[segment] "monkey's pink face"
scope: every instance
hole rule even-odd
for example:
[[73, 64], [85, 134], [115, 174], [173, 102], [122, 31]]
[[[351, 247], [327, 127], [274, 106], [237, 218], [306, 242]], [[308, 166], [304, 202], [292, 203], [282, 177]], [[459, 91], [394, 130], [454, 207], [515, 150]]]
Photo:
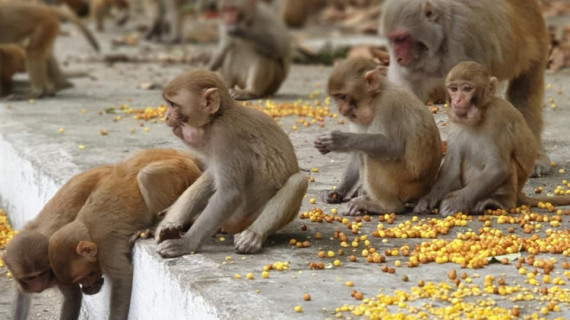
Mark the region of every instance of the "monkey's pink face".
[[55, 278], [51, 270], [52, 269], [48, 269], [43, 271], [35, 273], [34, 274], [19, 278], [17, 278], [17, 282], [18, 282], [22, 291], [32, 293], [39, 293], [51, 287], [55, 284]]
[[478, 123], [482, 116], [480, 108], [476, 104], [476, 91], [475, 87], [471, 82], [465, 81], [451, 82], [447, 87], [449, 97], [449, 101], [451, 109], [449, 115], [452, 121], [469, 125], [472, 125]]
[[398, 64], [403, 67], [408, 67], [412, 65], [415, 60], [416, 52], [421, 44], [416, 41], [410, 34], [404, 31], [396, 31], [391, 33], [387, 37], [391, 44], [393, 49], [394, 55]]

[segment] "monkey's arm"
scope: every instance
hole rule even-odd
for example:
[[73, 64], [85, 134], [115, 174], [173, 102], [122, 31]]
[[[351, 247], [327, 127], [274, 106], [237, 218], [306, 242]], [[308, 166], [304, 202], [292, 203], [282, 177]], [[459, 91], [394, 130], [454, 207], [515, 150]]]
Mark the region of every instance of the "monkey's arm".
[[177, 238], [181, 232], [185, 223], [190, 223], [195, 216], [204, 210], [210, 198], [214, 193], [214, 181], [210, 172], [206, 171], [180, 196], [168, 211], [164, 219], [157, 228], [156, 234], [157, 242], [159, 243], [167, 239]]
[[12, 320], [25, 320], [27, 319], [31, 303], [31, 295], [17, 290], [17, 294], [15, 299], [13, 303], [12, 314]]
[[222, 66], [223, 62], [224, 59], [230, 47], [230, 39], [226, 38], [228, 37], [223, 34], [226, 32], [222, 33], [221, 34], [221, 39], [220, 44], [218, 48], [215, 52], [208, 65], [208, 69], [212, 71], [214, 71], [218, 69]]
[[275, 36], [275, 34], [267, 31], [267, 27], [257, 26], [259, 27], [241, 28], [233, 29], [230, 33], [230, 35], [253, 43], [258, 52], [268, 57], [277, 59], [285, 57], [287, 52], [289, 43], [284, 41], [283, 36]]
[[233, 215], [235, 211], [242, 203], [243, 197], [238, 189], [234, 186], [234, 182], [227, 181], [223, 181], [217, 184], [219, 187], [209, 201], [205, 209], [198, 217], [187, 233], [181, 239], [167, 240], [160, 244], [157, 251], [164, 257], [175, 257], [194, 252], [199, 250], [204, 240], [211, 236], [217, 231], [227, 219]]
[[60, 320], [74, 320], [79, 318], [80, 310], [81, 309], [82, 295], [81, 291], [78, 285], [72, 285], [68, 286], [59, 284], [58, 286], [64, 298], [64, 301], [61, 309], [61, 313]]
[[334, 190], [330, 191], [326, 191], [323, 195], [324, 201], [328, 203], [341, 203], [349, 192], [357, 183], [359, 179], [359, 158], [357, 154], [352, 154], [350, 159], [343, 173], [339, 186]]
[[396, 140], [391, 139], [385, 135], [381, 134], [372, 134], [350, 133], [338, 131], [333, 131], [319, 136], [315, 142], [315, 147], [323, 154], [333, 151], [340, 152], [353, 152], [358, 151], [363, 152], [370, 156], [380, 156], [392, 158], [398, 158], [404, 155], [404, 150], [403, 145]]
[[[132, 287], [133, 267], [126, 254], [120, 252], [110, 257], [106, 257], [114, 260], [108, 264], [109, 271], [108, 274], [112, 282], [111, 297], [111, 302], [109, 320], [120, 320], [127, 319], [129, 311]], [[126, 245], [129, 241], [125, 241]]]

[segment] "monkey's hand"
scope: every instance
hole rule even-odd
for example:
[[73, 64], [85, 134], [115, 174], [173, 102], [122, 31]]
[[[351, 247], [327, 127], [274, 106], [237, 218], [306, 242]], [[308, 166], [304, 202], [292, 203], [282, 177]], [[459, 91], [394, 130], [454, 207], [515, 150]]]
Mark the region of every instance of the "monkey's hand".
[[157, 237], [156, 238], [158, 244], [166, 240], [175, 239], [179, 239], [185, 227], [181, 224], [173, 222], [168, 222], [164, 221], [166, 222], [161, 223], [158, 228], [156, 232]]
[[342, 203], [344, 200], [345, 193], [342, 192], [338, 190], [335, 190], [329, 191], [326, 190], [321, 193], [321, 197], [323, 201], [329, 204], [333, 204]]
[[177, 257], [195, 252], [197, 249], [197, 247], [192, 246], [184, 239], [174, 239], [170, 240], [167, 240], [159, 244], [157, 251], [163, 258], [170, 258]]
[[242, 232], [234, 235], [234, 243], [236, 252], [244, 254], [251, 254], [260, 252], [262, 249], [262, 245], [264, 240], [263, 237], [252, 231], [246, 229]]
[[458, 191], [442, 201], [440, 207], [440, 214], [443, 216], [449, 216], [453, 215], [458, 212], [466, 213], [470, 207], [467, 200]]
[[343, 149], [348, 136], [344, 133], [340, 131], [333, 131], [319, 136], [314, 143], [314, 147], [323, 155], [333, 151], [339, 151]]
[[420, 199], [420, 200], [414, 208], [413, 212], [415, 213], [413, 214], [422, 214], [431, 213], [436, 207], [438, 203], [438, 199], [429, 195], [428, 195], [424, 197]]

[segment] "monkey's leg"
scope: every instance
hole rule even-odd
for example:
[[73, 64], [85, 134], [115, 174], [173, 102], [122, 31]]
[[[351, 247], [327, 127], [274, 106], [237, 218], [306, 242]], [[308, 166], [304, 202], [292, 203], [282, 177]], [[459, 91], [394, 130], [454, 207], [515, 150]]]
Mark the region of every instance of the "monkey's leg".
[[117, 8], [121, 11], [121, 13], [119, 17], [116, 21], [116, 25], [118, 26], [122, 26], [123, 25], [127, 22], [130, 17], [129, 7], [129, 3], [123, 0], [115, 0], [114, 3]]
[[255, 253], [260, 252], [267, 237], [288, 224], [295, 218], [299, 211], [302, 200], [306, 192], [308, 185], [307, 176], [303, 173], [299, 172], [291, 176], [283, 186], [267, 203], [258, 218], [245, 230], [238, 235], [234, 235], [234, 242], [235, 248], [238, 253]]
[[47, 64], [47, 69], [48, 79], [54, 84], [56, 89], [59, 90], [67, 88], [73, 87], [73, 84], [67, 80], [66, 76], [62, 73], [57, 61], [52, 53], [49, 58]]
[[184, 225], [192, 222], [193, 218], [204, 210], [209, 202], [210, 197], [214, 194], [214, 182], [213, 178], [209, 172], [204, 172], [176, 201], [168, 211], [164, 219], [157, 228], [157, 242], [160, 243], [175, 236], [179, 235], [180, 231], [183, 230]]
[[[110, 277], [112, 285], [111, 294], [111, 302], [109, 320], [120, 320], [127, 319], [129, 311], [132, 289], [133, 267], [126, 254], [122, 247], [114, 250], [114, 254], [105, 257], [107, 262], [106, 266], [109, 270], [105, 270]], [[120, 239], [125, 242], [125, 245], [129, 245], [127, 239]]]
[[359, 159], [357, 154], [353, 154], [350, 159], [343, 173], [339, 186], [335, 190], [322, 192], [322, 196], [323, 200], [327, 203], [341, 203], [345, 200], [346, 196], [350, 191], [357, 183], [359, 179]]
[[183, 190], [187, 189], [191, 181], [195, 181], [200, 175], [200, 170], [193, 162], [180, 159], [170, 159], [152, 163], [146, 166], [138, 173], [137, 178], [140, 191], [147, 207], [152, 214], [157, 214], [166, 208], [175, 201]]
[[61, 319], [78, 319], [80, 313], [82, 298], [82, 294], [80, 289], [78, 285], [58, 285], [59, 289], [64, 297], [64, 301], [61, 310]]
[[47, 62], [52, 51], [53, 42], [59, 30], [58, 22], [55, 20], [46, 19], [45, 22], [38, 26], [30, 37], [26, 50], [26, 69], [29, 76], [32, 89], [32, 96], [37, 97], [41, 97], [45, 95], [55, 95], [55, 89], [53, 85], [49, 80], [47, 73]]
[[31, 303], [31, 295], [17, 290], [17, 294], [12, 307], [12, 320], [25, 320], [27, 319]]
[[181, 1], [177, 0], [164, 0], [165, 5], [166, 7], [166, 11], [169, 16], [171, 23], [171, 28], [169, 36], [167, 41], [170, 43], [180, 43], [182, 39], [182, 15]]
[[405, 210], [404, 204], [395, 197], [389, 197], [385, 195], [384, 199], [380, 200], [374, 200], [367, 196], [363, 196], [355, 198], [350, 201], [348, 205], [348, 211], [343, 214], [353, 216], [362, 214], [365, 212], [369, 214], [373, 214], [396, 213], [401, 212]]
[[96, 30], [100, 32], [103, 31], [104, 23], [104, 18], [106, 11], [106, 5], [104, 0], [91, 0], [90, 5], [90, 11], [96, 27]]
[[521, 75], [510, 82], [507, 92], [507, 98], [523, 115], [536, 140], [538, 149], [538, 155], [531, 177], [537, 177], [551, 173], [551, 162], [542, 143], [541, 135], [543, 130], [542, 108], [544, 95], [544, 66], [541, 62], [533, 66], [527, 73]]
[[257, 61], [249, 70], [247, 77], [246, 88], [242, 90], [240, 89], [230, 89], [231, 96], [236, 100], [248, 100], [261, 98], [275, 92], [270, 92], [276, 77], [280, 71], [277, 65], [277, 60], [259, 56]]

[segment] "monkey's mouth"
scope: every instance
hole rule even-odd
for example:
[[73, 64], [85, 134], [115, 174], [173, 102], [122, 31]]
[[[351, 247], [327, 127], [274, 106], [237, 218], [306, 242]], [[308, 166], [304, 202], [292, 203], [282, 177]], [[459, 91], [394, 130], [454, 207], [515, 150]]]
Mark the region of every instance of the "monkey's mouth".
[[84, 294], [88, 295], [92, 295], [98, 293], [101, 289], [104, 282], [104, 278], [101, 276], [100, 278], [90, 284], [81, 284], [81, 290]]

